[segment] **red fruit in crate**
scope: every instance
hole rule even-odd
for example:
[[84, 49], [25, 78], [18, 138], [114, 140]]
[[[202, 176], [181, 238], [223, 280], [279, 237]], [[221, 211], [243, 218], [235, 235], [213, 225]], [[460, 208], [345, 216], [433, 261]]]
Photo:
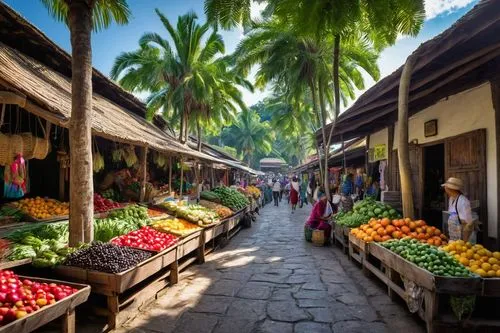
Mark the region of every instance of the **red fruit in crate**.
[[4, 316], [8, 313], [9, 309], [8, 307], [0, 307], [0, 315]]

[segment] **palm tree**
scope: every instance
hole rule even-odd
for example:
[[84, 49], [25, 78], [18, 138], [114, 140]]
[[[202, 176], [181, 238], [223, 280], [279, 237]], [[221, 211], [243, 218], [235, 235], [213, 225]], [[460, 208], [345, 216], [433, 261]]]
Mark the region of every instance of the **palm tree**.
[[[362, 39], [369, 41], [379, 50], [388, 45], [394, 44], [399, 34], [416, 35], [421, 29], [425, 15], [424, 0], [389, 0], [383, 1], [361, 0], [357, 1], [345, 0], [316, 0], [312, 2], [308, 0], [256, 0], [256, 2], [267, 2], [268, 5], [264, 15], [277, 17], [292, 24], [298, 31], [309, 32], [322, 39], [326, 36], [333, 38], [332, 59], [332, 64], [331, 68], [334, 92], [333, 125], [328, 136], [322, 131], [324, 147], [329, 147], [336, 119], [340, 112], [340, 102], [342, 85], [340, 81], [340, 63], [343, 51], [342, 46], [344, 41], [355, 37], [359, 39], [360, 32]], [[250, 10], [251, 0], [205, 0], [205, 11], [210, 22], [215, 25], [219, 25], [226, 28], [242, 23], [247, 26], [251, 23]], [[325, 168], [328, 162], [328, 149], [325, 149]], [[323, 180], [327, 180], [326, 172]]]
[[157, 33], [146, 33], [141, 37], [138, 50], [120, 54], [116, 59], [111, 72], [111, 77], [119, 82], [122, 87], [131, 91], [146, 91], [150, 93], [147, 99], [148, 117], [152, 117], [158, 110], [163, 109], [163, 115], [171, 121], [179, 121], [179, 140], [183, 142], [187, 141], [189, 124], [197, 129], [199, 139], [201, 135], [202, 123], [211, 119], [218, 124], [226, 122], [233, 117], [239, 107], [244, 107], [239, 90], [235, 86], [235, 84], [245, 85], [245, 81], [229, 70], [229, 59], [222, 57], [225, 47], [221, 35], [213, 31], [209, 35], [210, 25], [197, 25], [197, 15], [191, 12], [179, 17], [175, 28], [157, 8], [156, 12], [168, 33], [171, 42]]
[[262, 154], [265, 155], [269, 154], [272, 150], [272, 143], [274, 139], [274, 134], [269, 123], [267, 122], [261, 122], [259, 115], [255, 111], [249, 110], [244, 110], [238, 114], [236, 121], [233, 125], [223, 130], [222, 135], [223, 142], [228, 146], [231, 146], [237, 149], [238, 154], [242, 155], [244, 160], [249, 164], [252, 164], [254, 155]]
[[[261, 64], [256, 76], [256, 86], [263, 87], [270, 83], [279, 88], [289, 98], [297, 101], [304, 100], [306, 94], [310, 96], [315, 117], [312, 123], [313, 127], [322, 129], [323, 138], [326, 143], [325, 126], [331, 119], [327, 104], [331, 105], [333, 101], [332, 91], [331, 64], [329, 59], [334, 47], [333, 38], [318, 39], [311, 35], [302, 33], [289, 24], [284, 24], [276, 18], [254, 26], [237, 48], [234, 55], [237, 67], [246, 75], [253, 65]], [[364, 89], [364, 82], [361, 70], [365, 71], [376, 80], [380, 77], [377, 65], [378, 52], [372, 48], [370, 44], [359, 38], [353, 38], [343, 43], [346, 50], [342, 55], [339, 66], [341, 95], [345, 103], [354, 93], [354, 89]], [[320, 167], [321, 174], [327, 174]]]
[[92, 63], [91, 34], [92, 30], [100, 30], [106, 28], [114, 21], [119, 24], [126, 24], [130, 15], [127, 0], [41, 0], [53, 17], [66, 23], [69, 28], [72, 48], [72, 106], [69, 133], [70, 155], [70, 225], [69, 246], [75, 246], [80, 242], [90, 242], [93, 238], [93, 183], [91, 137], [92, 121]]

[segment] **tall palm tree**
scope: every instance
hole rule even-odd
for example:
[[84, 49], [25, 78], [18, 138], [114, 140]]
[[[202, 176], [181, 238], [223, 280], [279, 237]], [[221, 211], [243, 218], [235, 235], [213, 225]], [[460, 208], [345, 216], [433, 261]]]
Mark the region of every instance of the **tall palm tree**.
[[267, 122], [261, 122], [259, 115], [255, 111], [249, 110], [244, 110], [238, 114], [236, 121], [233, 125], [225, 129], [222, 133], [222, 138], [224, 143], [237, 149], [238, 154], [242, 154], [243, 158], [248, 164], [252, 164], [254, 155], [263, 154], [269, 154], [272, 150], [272, 143], [274, 139], [274, 134], [269, 123]]
[[190, 125], [198, 129], [198, 136], [201, 137], [201, 123], [209, 119], [226, 121], [234, 115], [238, 108], [244, 107], [239, 90], [234, 85], [247, 83], [229, 70], [229, 59], [222, 57], [225, 47], [222, 36], [215, 31], [210, 32], [209, 24], [197, 25], [197, 15], [191, 12], [185, 15], [179, 16], [175, 29], [166, 16], [156, 9], [157, 14], [167, 31], [170, 41], [157, 33], [145, 33], [139, 41], [140, 48], [135, 51], [122, 53], [116, 59], [111, 71], [111, 77], [119, 82], [123, 88], [133, 91], [146, 91], [150, 93], [147, 99], [148, 117], [152, 117], [158, 110], [163, 109], [163, 114], [171, 121], [179, 121], [179, 140], [184, 143], [187, 139]]
[[[256, 76], [256, 86], [264, 87], [271, 83], [276, 87], [280, 87], [284, 94], [295, 100], [304, 100], [305, 94], [309, 94], [315, 116], [313, 124], [314, 128], [321, 128], [324, 140], [326, 142], [325, 124], [332, 120], [328, 108], [333, 101], [330, 56], [334, 47], [333, 38], [318, 39], [310, 34], [300, 32], [292, 25], [283, 23], [276, 18], [254, 26], [237, 48], [234, 54], [237, 66], [243, 74], [247, 74], [253, 65], [261, 64]], [[360, 38], [353, 38], [344, 42], [346, 51], [342, 55], [339, 66], [341, 95], [345, 102], [354, 95], [354, 89], [364, 89], [364, 83], [361, 71], [365, 71], [376, 80], [380, 77], [377, 63], [378, 53], [371, 45]], [[322, 175], [326, 173], [320, 168]]]
[[72, 107], [69, 133], [70, 155], [70, 217], [69, 224], [70, 228], [69, 245], [74, 246], [81, 242], [90, 242], [93, 238], [93, 183], [91, 137], [92, 119], [92, 61], [91, 34], [92, 30], [100, 30], [106, 28], [114, 21], [119, 24], [127, 24], [130, 13], [126, 0], [41, 0], [53, 17], [66, 23], [69, 28], [72, 48]]
[[[384, 1], [362, 0], [357, 1], [347, 0], [317, 0], [313, 2], [309, 0], [255, 0], [255, 2], [266, 2], [268, 6], [265, 11], [266, 16], [273, 15], [292, 24], [299, 31], [304, 31], [313, 33], [321, 39], [327, 36], [333, 37], [332, 62], [331, 70], [333, 82], [334, 96], [334, 106], [332, 119], [336, 119], [340, 112], [341, 87], [340, 76], [340, 63], [343, 51], [342, 49], [343, 41], [359, 36], [360, 31], [362, 38], [372, 43], [379, 50], [388, 45], [394, 44], [399, 34], [416, 35], [421, 29], [425, 15], [424, 0], [388, 0]], [[239, 24], [250, 25], [251, 19], [249, 9], [252, 0], [205, 0], [205, 11], [210, 22], [215, 25], [219, 25], [226, 28]], [[328, 136], [322, 131], [324, 147], [329, 147], [334, 128], [335, 121]], [[325, 167], [328, 162], [328, 149], [325, 149]], [[325, 183], [328, 175], [325, 173], [324, 178]]]

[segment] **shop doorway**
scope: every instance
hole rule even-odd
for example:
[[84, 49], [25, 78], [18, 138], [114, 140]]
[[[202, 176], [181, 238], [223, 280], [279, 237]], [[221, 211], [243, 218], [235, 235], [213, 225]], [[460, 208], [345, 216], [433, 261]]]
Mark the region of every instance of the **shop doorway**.
[[444, 143], [423, 147], [424, 166], [423, 201], [422, 217], [429, 224], [437, 227], [441, 227], [442, 215], [442, 211], [446, 210], [444, 193], [440, 185], [444, 183], [445, 173], [445, 148]]

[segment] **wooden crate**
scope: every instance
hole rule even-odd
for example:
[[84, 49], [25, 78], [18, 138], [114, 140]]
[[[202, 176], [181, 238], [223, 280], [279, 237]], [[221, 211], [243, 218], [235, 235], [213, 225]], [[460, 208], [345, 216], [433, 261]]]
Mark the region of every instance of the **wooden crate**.
[[147, 260], [123, 272], [117, 273], [107, 273], [70, 266], [59, 266], [55, 268], [57, 274], [71, 279], [80, 282], [88, 284], [92, 286], [92, 291], [99, 294], [108, 295], [120, 294], [134, 286], [165, 267], [164, 261], [169, 262], [163, 257], [171, 258], [176, 256], [178, 243], [173, 246], [153, 256]]
[[[364, 261], [366, 260], [368, 243], [355, 237], [356, 236], [350, 233], [349, 234], [348, 238], [349, 242], [348, 246], [349, 250], [349, 256], [352, 260], [353, 259], [362, 265]], [[364, 271], [364, 266], [362, 266], [362, 267]]]
[[63, 324], [62, 331], [65, 333], [70, 333], [75, 332], [75, 308], [79, 305], [87, 301], [90, 294], [90, 287], [87, 285], [72, 283], [64, 281], [40, 279], [31, 277], [26, 277], [20, 276], [21, 279], [29, 279], [33, 281], [51, 283], [64, 284], [79, 290], [77, 292], [51, 305], [46, 306], [37, 311], [33, 312], [22, 318], [14, 321], [4, 326], [0, 327], [0, 333], [25, 333], [34, 331], [39, 328], [60, 317], [63, 317]]
[[[481, 279], [477, 277], [465, 278], [437, 276], [426, 270], [418, 266], [376, 243], [370, 243], [368, 247], [369, 254], [381, 261], [383, 269], [379, 269], [366, 260], [363, 264], [387, 285], [389, 290], [398, 294], [406, 301], [408, 296], [402, 284], [395, 282], [402, 277], [411, 281], [423, 288], [423, 304], [418, 311], [419, 316], [426, 322], [427, 332], [439, 332], [437, 328], [441, 323], [439, 318], [443, 315], [440, 311], [439, 305], [445, 297], [454, 296], [480, 295], [483, 287]], [[456, 319], [453, 325], [458, 324]]]
[[500, 278], [486, 278], [482, 279], [482, 296], [491, 297], [500, 297]]
[[348, 237], [350, 230], [349, 232], [350, 229], [344, 226], [338, 224], [334, 224], [334, 228], [333, 230], [334, 236], [334, 240], [336, 244], [340, 245], [344, 253], [348, 254], [349, 245], [349, 241]]

